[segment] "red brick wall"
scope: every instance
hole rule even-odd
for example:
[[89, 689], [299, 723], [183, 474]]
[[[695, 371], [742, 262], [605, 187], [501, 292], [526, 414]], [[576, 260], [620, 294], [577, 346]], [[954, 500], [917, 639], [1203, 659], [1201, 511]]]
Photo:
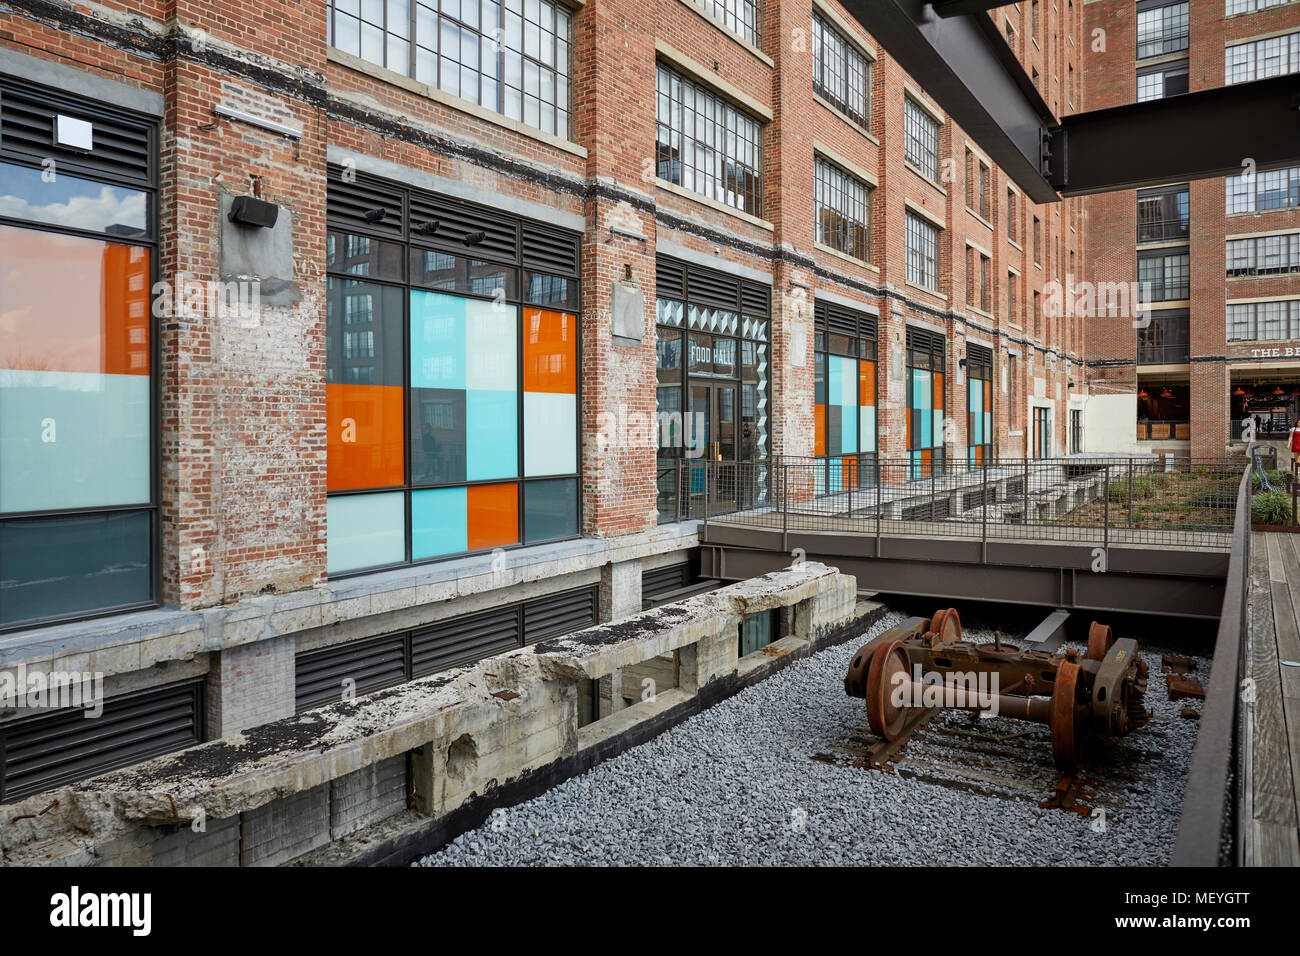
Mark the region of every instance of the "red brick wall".
[[[324, 0], [257, 7], [213, 1], [113, 5], [137, 18], [138, 52], [104, 43], [112, 31], [99, 14], [82, 11], [81, 31], [51, 29], [18, 6], [0, 24], [0, 42], [165, 94], [166, 112], [162, 145], [162, 275], [217, 279], [218, 195], [259, 190], [294, 218], [298, 306], [266, 309], [255, 329], [213, 320], [164, 322], [160, 330], [165, 598], [183, 606], [209, 605], [266, 589], [293, 590], [321, 581], [325, 569], [324, 224], [326, 149], [331, 145], [584, 217], [582, 333], [583, 341], [584, 534], [611, 536], [649, 528], [655, 521], [654, 256], [660, 240], [773, 277], [771, 453], [812, 453], [813, 343], [810, 302], [826, 289], [879, 311], [879, 447], [886, 457], [904, 453], [902, 347], [908, 317], [943, 326], [948, 335], [947, 408], [957, 428], [955, 455], [965, 454], [965, 388], [955, 373], [968, 334], [996, 342], [995, 419], [999, 454], [1021, 455], [1035, 379], [1044, 379], [1044, 399], [1056, 400], [1055, 449], [1065, 448], [1068, 372], [1046, 356], [1080, 351], [1078, 321], [1049, 321], [1033, 341], [1032, 292], [1065, 275], [1071, 249], [1083, 259], [1082, 203], [1021, 207], [1025, 231], [1036, 214], [1045, 229], [1039, 261], [1007, 237], [1006, 175], [994, 168], [988, 222], [966, 210], [966, 132], [946, 121], [940, 141], [941, 183], [931, 183], [904, 166], [904, 82], [920, 89], [863, 29], [850, 30], [874, 50], [871, 136], [813, 98], [810, 3], [775, 0], [765, 3], [761, 55], [678, 0], [590, 0], [576, 12], [573, 67], [574, 147], [564, 148], [327, 56]], [[739, 90], [773, 113], [764, 135], [763, 223], [666, 190], [655, 183], [654, 78], [657, 40], [702, 66], [705, 82]], [[853, 262], [816, 246], [813, 204], [815, 142], [875, 176], [870, 263]], [[1090, 82], [1080, 0], [1043, 0], [1038, 43], [1028, 41], [1030, 3], [992, 12], [995, 23], [1015, 19], [1022, 59], [1040, 72], [1042, 94], [1055, 109], [1066, 110], [1069, 67]], [[939, 294], [906, 284], [904, 219], [908, 200], [942, 218]], [[611, 335], [610, 286], [630, 276], [646, 297], [646, 335], [640, 346], [615, 343]], [[981, 315], [967, 302], [967, 238], [992, 253], [992, 309]], [[212, 115], [214, 102], [230, 103], [303, 129], [301, 142]], [[183, 50], [162, 65], [156, 52], [167, 45], [164, 20], [204, 32], [208, 51]], [[1001, 386], [1009, 338], [1021, 354], [1015, 430]], [[1008, 268], [1019, 270], [1016, 315], [1006, 313]]]

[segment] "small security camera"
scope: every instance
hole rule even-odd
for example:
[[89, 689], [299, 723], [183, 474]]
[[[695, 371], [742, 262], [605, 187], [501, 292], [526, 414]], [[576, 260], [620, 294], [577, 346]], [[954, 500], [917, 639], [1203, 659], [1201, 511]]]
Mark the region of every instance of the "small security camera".
[[373, 209], [367, 210], [364, 214], [364, 218], [367, 222], [374, 223], [378, 223], [384, 220], [387, 215], [387, 210], [383, 207], [378, 207]]

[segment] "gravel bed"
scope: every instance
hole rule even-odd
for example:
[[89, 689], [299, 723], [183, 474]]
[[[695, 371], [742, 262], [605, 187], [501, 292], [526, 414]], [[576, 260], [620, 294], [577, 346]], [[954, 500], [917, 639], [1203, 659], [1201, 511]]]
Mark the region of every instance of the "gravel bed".
[[[1028, 724], [1007, 718], [973, 719], [967, 714], [943, 712], [908, 745], [896, 772], [870, 771], [812, 758], [849, 744], [855, 729], [867, 725], [862, 701], [845, 696], [841, 683], [848, 661], [865, 638], [852, 640], [799, 662], [645, 743], [521, 805], [497, 811], [493, 819], [415, 864], [427, 866], [550, 865], [1162, 865], [1169, 859], [1198, 721], [1179, 718], [1186, 701], [1168, 702], [1160, 669], [1160, 649], [1142, 649], [1151, 671], [1145, 705], [1155, 713], [1149, 725], [1121, 740], [1104, 742], [1092, 764], [1092, 816], [1038, 808], [1056, 783], [1048, 732]], [[903, 620], [892, 612], [870, 629], [868, 637]], [[992, 633], [970, 629], [967, 640], [992, 640]], [[1202, 660], [1196, 673], [1204, 682], [1209, 668]]]

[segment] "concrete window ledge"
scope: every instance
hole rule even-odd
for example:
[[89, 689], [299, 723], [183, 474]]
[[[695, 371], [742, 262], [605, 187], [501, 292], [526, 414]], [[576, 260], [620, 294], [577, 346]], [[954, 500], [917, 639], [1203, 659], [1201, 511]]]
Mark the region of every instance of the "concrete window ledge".
[[0, 637], [0, 669], [59, 670], [99, 672], [109, 676], [143, 670], [156, 665], [324, 627], [349, 623], [407, 608], [419, 608], [428, 618], [403, 625], [416, 627], [445, 615], [444, 602], [625, 561], [698, 546], [698, 521], [689, 521], [613, 538], [588, 537], [506, 551], [504, 567], [493, 567], [494, 555], [487, 554], [327, 582], [297, 592], [253, 596], [228, 605], [192, 610], [158, 609], [20, 631]]

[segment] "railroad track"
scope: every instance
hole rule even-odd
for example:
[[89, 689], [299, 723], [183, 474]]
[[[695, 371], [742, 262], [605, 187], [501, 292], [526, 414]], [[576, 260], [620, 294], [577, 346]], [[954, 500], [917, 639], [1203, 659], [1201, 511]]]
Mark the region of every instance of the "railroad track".
[[866, 723], [851, 728], [843, 739], [813, 756], [815, 760], [870, 771], [895, 773], [900, 777], [957, 791], [1031, 803], [1044, 810], [1061, 810], [1089, 817], [1098, 806], [1110, 814], [1122, 814], [1142, 792], [1158, 785], [1156, 775], [1146, 768], [1147, 760], [1160, 754], [1165, 721], [1158, 717], [1120, 741], [1109, 741], [1100, 748], [1097, 759], [1074, 775], [1060, 774], [1053, 765], [1050, 728], [1043, 726], [1026, 727], [1023, 723], [1005, 717], [983, 718], [935, 708], [924, 711], [894, 740], [886, 740], [874, 734]]

